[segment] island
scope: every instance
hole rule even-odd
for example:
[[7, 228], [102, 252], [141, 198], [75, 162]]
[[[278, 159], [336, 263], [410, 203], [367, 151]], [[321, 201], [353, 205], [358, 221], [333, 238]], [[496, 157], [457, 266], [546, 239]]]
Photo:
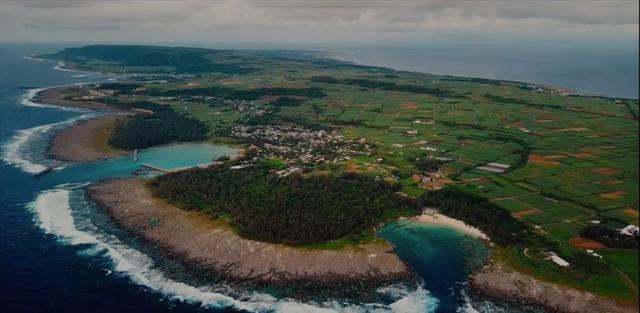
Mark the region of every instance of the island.
[[[410, 267], [393, 254], [393, 247], [375, 235], [381, 226], [401, 218], [440, 214], [472, 228], [471, 233], [488, 241], [494, 251], [490, 261], [469, 278], [476, 290], [487, 295], [532, 303], [565, 312], [635, 312], [638, 307], [638, 100], [584, 95], [560, 88], [520, 82], [408, 72], [343, 62], [316, 51], [258, 51], [122, 45], [92, 45], [36, 56], [60, 62], [73, 69], [128, 74], [123, 81], [48, 89], [40, 93], [38, 101], [108, 112], [96, 119], [84, 121], [54, 136], [50, 149], [59, 160], [88, 161], [173, 142], [208, 141], [243, 145], [242, 157], [216, 160], [211, 166], [168, 173], [146, 181], [131, 179], [107, 181], [88, 187], [88, 194], [117, 224], [191, 266], [210, 270], [223, 278], [269, 285], [308, 284], [320, 289], [336, 283], [374, 288], [382, 283], [415, 279]], [[69, 149], [86, 152], [76, 159], [64, 156]]]

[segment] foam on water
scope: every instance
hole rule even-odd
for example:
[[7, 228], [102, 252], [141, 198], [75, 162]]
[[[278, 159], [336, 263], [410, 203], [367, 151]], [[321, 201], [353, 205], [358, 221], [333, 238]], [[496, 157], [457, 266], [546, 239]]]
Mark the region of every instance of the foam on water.
[[68, 69], [70, 68], [65, 68], [66, 64], [66, 63], [61, 61], [57, 63], [57, 65], [53, 68], [60, 71], [71, 72], [82, 72], [78, 70]]
[[[136, 284], [145, 286], [174, 300], [198, 304], [208, 308], [219, 308], [228, 307], [255, 312], [316, 312], [320, 313], [337, 312], [394, 312], [398, 313], [421, 312], [432, 312], [437, 306], [437, 300], [423, 288], [412, 289], [398, 285], [381, 288], [376, 292], [390, 297], [396, 301], [388, 305], [380, 303], [358, 304], [334, 300], [319, 303], [313, 302], [305, 303], [292, 299], [278, 299], [268, 294], [256, 292], [241, 292], [224, 285], [197, 287], [166, 278], [161, 271], [155, 268], [153, 260], [149, 257], [119, 240], [113, 235], [102, 232], [85, 217], [73, 218], [82, 215], [74, 214], [71, 207], [83, 206], [89, 210], [83, 196], [75, 197], [73, 193], [83, 191], [75, 189], [81, 185], [61, 185], [53, 189], [41, 192], [29, 206], [34, 214], [34, 220], [44, 232], [56, 236], [60, 242], [70, 245], [87, 245], [79, 254], [87, 256], [105, 255], [113, 262], [113, 272], [127, 277]], [[233, 292], [235, 297], [230, 296]]]
[[32, 56], [24, 56], [24, 58], [29, 60], [43, 62], [49, 62], [49, 60], [39, 58]]
[[26, 106], [35, 107], [51, 107], [53, 106], [49, 105], [33, 102], [33, 99], [37, 93], [41, 91], [47, 89], [45, 88], [32, 88], [34, 89], [30, 89], [22, 96], [21, 101], [21, 103]]
[[[58, 106], [44, 103], [35, 102], [33, 101], [38, 92], [48, 89], [59, 87], [63, 86], [52, 86], [54, 87], [41, 88], [37, 88], [29, 89], [21, 98], [21, 103], [26, 106], [32, 107], [47, 108], [53, 108], [65, 111], [80, 112], [86, 112], [90, 110], [82, 108]], [[78, 86], [89, 83], [77, 83], [69, 86]]]
[[13, 165], [30, 174], [36, 174], [48, 168], [47, 165], [28, 159], [28, 155], [33, 155], [33, 151], [31, 151], [30, 142], [36, 139], [42, 138], [48, 134], [50, 130], [74, 123], [74, 122], [94, 116], [93, 114], [85, 114], [64, 121], [32, 127], [27, 129], [19, 130], [6, 142], [2, 146], [2, 152], [1, 157], [4, 162]]

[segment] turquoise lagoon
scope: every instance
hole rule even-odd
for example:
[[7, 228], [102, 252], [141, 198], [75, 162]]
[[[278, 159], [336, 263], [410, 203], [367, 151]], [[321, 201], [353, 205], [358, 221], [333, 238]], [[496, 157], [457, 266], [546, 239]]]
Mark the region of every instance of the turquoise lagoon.
[[0, 51], [6, 71], [0, 72], [0, 141], [2, 149], [0, 167], [0, 240], [0, 291], [3, 295], [3, 309], [10, 312], [331, 312], [526, 312], [520, 308], [495, 304], [492, 300], [467, 296], [466, 278], [471, 271], [486, 258], [489, 252], [483, 243], [447, 228], [399, 222], [390, 224], [380, 230], [380, 235], [396, 245], [396, 253], [415, 269], [419, 279], [418, 284], [386, 286], [377, 290], [385, 300], [375, 303], [360, 303], [345, 299], [327, 299], [309, 302], [278, 297], [254, 290], [242, 290], [223, 284], [199, 285], [193, 282], [170, 279], [152, 258], [122, 241], [101, 224], [86, 198], [83, 186], [105, 179], [130, 176], [140, 172], [143, 163], [169, 169], [208, 163], [223, 155], [233, 156], [238, 152], [231, 147], [205, 143], [173, 144], [140, 151], [137, 162], [128, 156], [87, 163], [69, 163], [40, 177], [32, 175], [52, 162], [45, 153], [48, 140], [54, 131], [79, 119], [97, 115], [91, 112], [77, 112], [51, 107], [34, 106], [25, 99], [26, 87], [42, 87], [111, 79], [99, 75], [90, 77], [52, 69], [53, 64], [28, 60], [22, 56], [54, 51], [60, 48], [44, 45], [0, 46]]

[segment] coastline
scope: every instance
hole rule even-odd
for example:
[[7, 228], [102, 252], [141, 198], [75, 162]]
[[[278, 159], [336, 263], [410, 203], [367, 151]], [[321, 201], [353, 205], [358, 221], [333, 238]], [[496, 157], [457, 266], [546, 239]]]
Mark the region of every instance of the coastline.
[[412, 281], [416, 278], [410, 268], [394, 253], [392, 244], [379, 242], [335, 250], [305, 249], [261, 242], [240, 238], [225, 222], [213, 220], [204, 213], [182, 210], [159, 199], [153, 198], [142, 179], [116, 179], [88, 186], [88, 197], [107, 213], [111, 220], [132, 235], [138, 237], [188, 266], [228, 281], [247, 283], [270, 287], [286, 287], [300, 286], [315, 292], [329, 292], [339, 286], [344, 291], [352, 287], [366, 289], [365, 295], [375, 288], [394, 282]]
[[60, 87], [54, 87], [43, 89], [35, 94], [32, 101], [36, 103], [59, 106], [66, 107], [88, 109], [95, 111], [113, 113], [130, 113], [127, 111], [118, 109], [102, 103], [91, 101], [81, 101], [65, 99], [62, 94], [62, 91], [74, 87], [68, 86], [64, 86]]
[[[474, 291], [498, 299], [510, 301], [527, 303], [564, 313], [580, 313], [584, 312], [607, 313], [628, 313], [637, 312], [638, 303], [634, 306], [596, 295], [589, 292], [550, 282], [543, 281], [524, 273], [519, 272], [509, 266], [500, 264], [495, 260], [488, 260], [486, 264], [469, 277], [469, 283]], [[423, 214], [408, 220], [411, 222], [428, 225], [436, 225], [449, 227], [470, 236], [490, 243], [490, 238], [480, 230], [461, 221], [436, 213], [434, 214]]]
[[411, 222], [428, 225], [436, 225], [449, 227], [474, 238], [483, 240], [484, 241], [490, 241], [490, 238], [479, 229], [469, 225], [460, 220], [454, 219], [442, 214], [436, 213], [434, 214], [422, 214], [410, 219]]
[[585, 291], [549, 282], [539, 280], [529, 275], [518, 272], [504, 265], [491, 261], [471, 276], [469, 281], [471, 286], [475, 291], [490, 297], [511, 301], [528, 303], [541, 306], [558, 312], [571, 313], [593, 312], [598, 313], [629, 313], [638, 312], [637, 305], [624, 304], [611, 299], [601, 297]]
[[130, 152], [112, 148], [107, 143], [110, 133], [117, 122], [128, 117], [110, 114], [89, 119], [60, 130], [53, 135], [49, 142], [46, 153], [50, 153], [55, 160], [75, 162], [88, 162], [125, 155]]
[[119, 150], [108, 146], [107, 142], [109, 134], [117, 121], [128, 118], [123, 113], [132, 113], [127, 111], [118, 109], [98, 102], [82, 101], [64, 99], [63, 94], [63, 90], [74, 87], [65, 86], [61, 87], [54, 87], [42, 89], [34, 95], [32, 101], [36, 103], [64, 107], [88, 109], [90, 110], [110, 113], [85, 120], [60, 130], [53, 134], [49, 141], [47, 148], [47, 153], [52, 155], [53, 159], [60, 161], [79, 162], [88, 162], [125, 155], [129, 152], [123, 150]]

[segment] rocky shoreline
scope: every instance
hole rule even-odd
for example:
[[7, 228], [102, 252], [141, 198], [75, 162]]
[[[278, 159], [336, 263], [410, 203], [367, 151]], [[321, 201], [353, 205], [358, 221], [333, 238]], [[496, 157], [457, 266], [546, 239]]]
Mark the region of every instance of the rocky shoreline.
[[[126, 179], [105, 182], [88, 187], [89, 198], [100, 205], [115, 223], [128, 232], [158, 248], [171, 258], [180, 260], [186, 267], [205, 270], [203, 276], [220, 277], [224, 280], [264, 287], [282, 287], [303, 286], [309, 294], [320, 293], [333, 290], [344, 296], [351, 286], [358, 286], [357, 296], [365, 295], [378, 287], [392, 283], [415, 280], [415, 276], [409, 267], [393, 253], [393, 247], [387, 243], [379, 243], [362, 246], [348, 250], [307, 250], [257, 242], [240, 238], [226, 225], [212, 223], [208, 216], [194, 212], [185, 212], [151, 197], [142, 180]], [[638, 312], [638, 304], [625, 304], [584, 291], [540, 280], [492, 261], [470, 277], [470, 286], [478, 293], [503, 300], [527, 303], [566, 313], [590, 312], [617, 313]], [[126, 154], [126, 151], [107, 152], [93, 147], [96, 132], [100, 132], [124, 115], [111, 114], [84, 121], [59, 132], [51, 139], [49, 149], [55, 159], [67, 161], [86, 162]], [[77, 107], [112, 113], [127, 113], [104, 104], [63, 99], [61, 92], [65, 87], [57, 87], [40, 91], [34, 98], [35, 102], [71, 107]]]
[[189, 267], [194, 267], [227, 281], [252, 284], [263, 287], [303, 287], [306, 293], [338, 291], [342, 294], [350, 289], [360, 296], [371, 294], [376, 288], [396, 282], [415, 281], [415, 274], [393, 251], [393, 247], [385, 242], [377, 242], [335, 250], [297, 248], [255, 241], [242, 238], [223, 222], [213, 221], [206, 214], [181, 210], [163, 201], [152, 197], [143, 179], [116, 179], [88, 186], [88, 197], [105, 211], [112, 221], [131, 234], [158, 248], [166, 254], [178, 259]]
[[491, 262], [470, 277], [470, 285], [478, 292], [484, 295], [504, 300], [520, 302], [541, 306], [558, 312], [569, 313], [581, 313], [585, 312], [598, 313], [631, 313], [638, 312], [637, 305], [624, 304], [611, 299], [607, 299], [588, 292], [548, 282], [542, 281], [528, 275], [523, 274], [495, 262]]

